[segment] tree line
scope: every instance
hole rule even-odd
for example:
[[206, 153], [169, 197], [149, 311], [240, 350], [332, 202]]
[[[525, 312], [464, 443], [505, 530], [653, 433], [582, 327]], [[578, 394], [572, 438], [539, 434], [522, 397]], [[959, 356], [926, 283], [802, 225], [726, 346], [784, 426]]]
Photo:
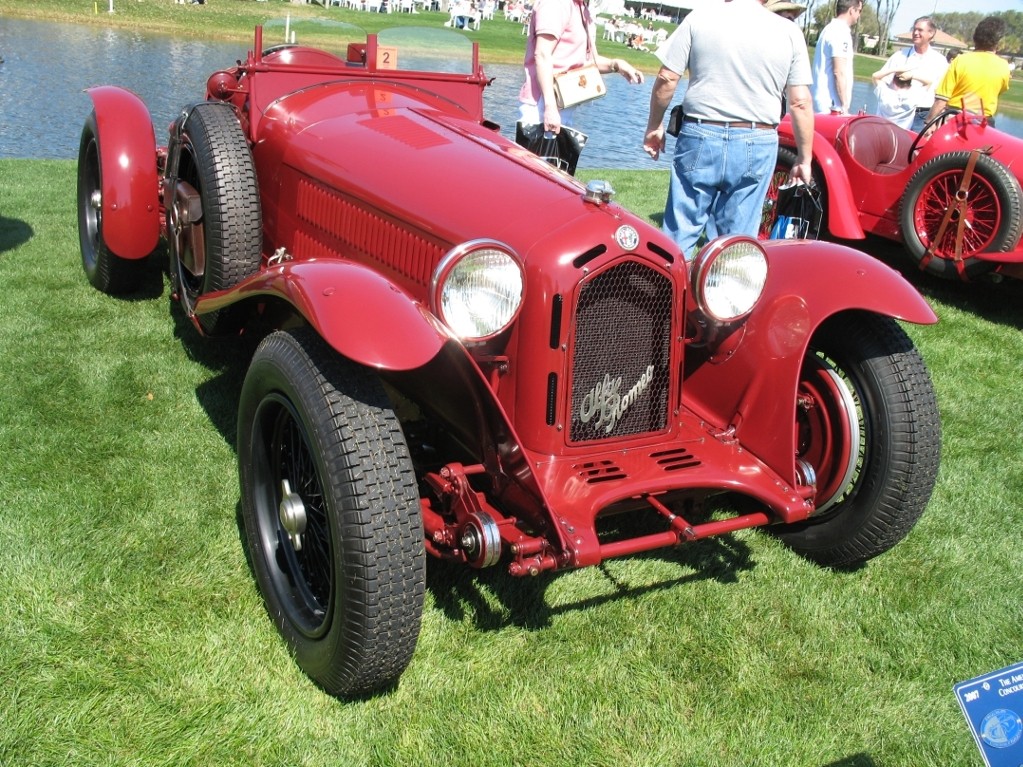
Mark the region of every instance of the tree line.
[[[853, 38], [859, 52], [887, 55], [891, 48], [890, 39], [893, 35], [908, 33], [909, 29], [892, 29], [893, 20], [901, 4], [901, 0], [866, 0], [860, 20], [853, 30]], [[999, 49], [1001, 54], [1016, 56], [1023, 53], [1023, 11], [1005, 11], [991, 14], [971, 12], [936, 13], [931, 16], [939, 29], [972, 47], [973, 30], [980, 21], [988, 15], [1000, 16], [1006, 23], [1006, 34]], [[819, 33], [834, 16], [834, 0], [808, 0], [806, 10], [797, 20], [809, 42], [814, 43]], [[864, 46], [863, 36], [879, 39], [876, 47]]]

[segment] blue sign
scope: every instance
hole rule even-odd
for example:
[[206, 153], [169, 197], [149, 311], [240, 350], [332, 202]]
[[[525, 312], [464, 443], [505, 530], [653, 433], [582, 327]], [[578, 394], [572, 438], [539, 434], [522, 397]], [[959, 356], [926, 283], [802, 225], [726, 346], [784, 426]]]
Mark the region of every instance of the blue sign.
[[1023, 767], [1023, 662], [995, 672], [955, 685], [954, 691], [987, 767]]

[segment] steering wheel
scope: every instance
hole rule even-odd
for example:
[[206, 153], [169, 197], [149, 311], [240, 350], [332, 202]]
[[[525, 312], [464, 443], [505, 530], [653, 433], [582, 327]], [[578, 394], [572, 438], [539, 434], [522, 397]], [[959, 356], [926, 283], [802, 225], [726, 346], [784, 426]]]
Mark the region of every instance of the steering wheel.
[[912, 163], [913, 159], [920, 150], [920, 146], [928, 135], [929, 131], [938, 127], [943, 124], [950, 117], [959, 113], [958, 109], [946, 108], [925, 124], [912, 143], [908, 151], [908, 162]]

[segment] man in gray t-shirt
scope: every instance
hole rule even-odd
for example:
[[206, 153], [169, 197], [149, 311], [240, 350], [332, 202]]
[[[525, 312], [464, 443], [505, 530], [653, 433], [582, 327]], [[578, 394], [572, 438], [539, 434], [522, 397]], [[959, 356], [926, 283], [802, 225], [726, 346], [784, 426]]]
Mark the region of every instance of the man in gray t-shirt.
[[726, 234], [757, 235], [765, 196], [775, 167], [778, 146], [777, 129], [785, 94], [797, 143], [797, 160], [791, 175], [794, 180], [811, 182], [813, 112], [809, 89], [812, 79], [805, 42], [796, 24], [766, 10], [758, 0], [725, 0], [706, 4], [692, 11], [656, 53], [662, 64], [652, 91], [644, 149], [655, 160], [665, 148], [663, 117], [684, 72], [689, 71], [689, 80], [682, 104], [684, 119], [676, 142], [663, 230], [676, 241], [687, 260], [702, 234], [710, 238]]

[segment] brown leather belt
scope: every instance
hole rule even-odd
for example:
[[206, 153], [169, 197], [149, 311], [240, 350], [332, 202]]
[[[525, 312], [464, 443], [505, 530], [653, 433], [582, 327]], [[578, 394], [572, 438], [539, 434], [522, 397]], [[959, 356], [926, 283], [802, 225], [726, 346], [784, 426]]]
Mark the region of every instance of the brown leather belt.
[[747, 129], [776, 130], [776, 125], [768, 123], [745, 121], [718, 121], [699, 118], [688, 116], [684, 116], [684, 122], [693, 123], [718, 127]]

